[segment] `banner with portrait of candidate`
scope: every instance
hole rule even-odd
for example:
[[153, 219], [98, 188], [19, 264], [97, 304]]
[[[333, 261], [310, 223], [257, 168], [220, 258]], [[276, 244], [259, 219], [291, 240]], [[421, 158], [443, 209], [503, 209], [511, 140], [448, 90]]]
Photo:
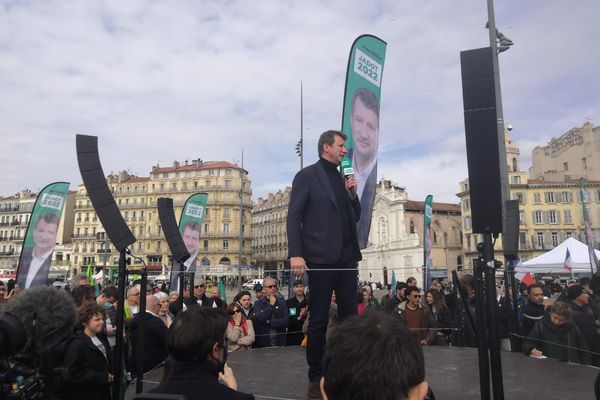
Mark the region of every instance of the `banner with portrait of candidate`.
[[357, 182], [357, 192], [361, 206], [361, 217], [357, 224], [358, 242], [360, 249], [368, 248], [368, 240], [371, 222], [372, 211], [377, 183], [377, 165], [379, 134], [380, 104], [381, 85], [387, 44], [383, 40], [371, 35], [361, 35], [354, 42], [350, 52], [348, 63], [344, 99], [342, 123], [342, 132], [347, 135], [346, 146], [349, 150], [347, 157], [342, 163], [353, 167], [352, 172]]
[[56, 182], [44, 187], [38, 196], [32, 210], [20, 255], [16, 280], [21, 290], [36, 286], [47, 285], [53, 251], [56, 244], [56, 239], [61, 218], [69, 188], [69, 182]]
[[[186, 260], [183, 266], [187, 272], [196, 272], [196, 261], [200, 246], [200, 238], [201, 230], [206, 211], [206, 205], [208, 197], [208, 193], [196, 193], [187, 199], [183, 207], [181, 217], [179, 223], [179, 230], [181, 234], [187, 250], [190, 254], [190, 258]], [[178, 291], [179, 287], [178, 272], [180, 272], [179, 267], [173, 262], [171, 270], [170, 283], [170, 291]]]

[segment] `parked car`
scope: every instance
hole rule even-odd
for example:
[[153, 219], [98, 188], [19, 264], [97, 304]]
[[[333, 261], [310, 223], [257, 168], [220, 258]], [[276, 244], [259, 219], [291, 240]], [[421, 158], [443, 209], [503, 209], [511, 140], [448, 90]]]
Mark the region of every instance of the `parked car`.
[[263, 283], [263, 279], [253, 279], [246, 282], [242, 284], [243, 289], [248, 290], [254, 290], [255, 285], [259, 284], [262, 285]]

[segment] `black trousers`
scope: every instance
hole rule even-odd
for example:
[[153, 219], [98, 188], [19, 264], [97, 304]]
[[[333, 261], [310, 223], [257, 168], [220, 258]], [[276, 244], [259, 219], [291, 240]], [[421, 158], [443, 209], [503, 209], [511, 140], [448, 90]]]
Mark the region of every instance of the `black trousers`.
[[[338, 316], [340, 320], [357, 314], [358, 301], [357, 294], [357, 264], [354, 260], [346, 263], [341, 262], [334, 265], [320, 265], [308, 264], [309, 288], [309, 309], [310, 313], [308, 331], [307, 360], [309, 368], [308, 376], [310, 382], [318, 382], [322, 376], [322, 365], [324, 353], [332, 292], [335, 290], [338, 308]], [[341, 271], [335, 269], [347, 269]]]

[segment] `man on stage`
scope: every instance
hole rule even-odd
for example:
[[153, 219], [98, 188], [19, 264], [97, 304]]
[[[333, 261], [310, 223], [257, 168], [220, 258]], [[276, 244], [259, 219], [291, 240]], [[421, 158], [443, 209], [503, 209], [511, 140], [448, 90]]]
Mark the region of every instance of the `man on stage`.
[[287, 218], [288, 251], [293, 275], [300, 276], [308, 269], [310, 288], [310, 314], [308, 332], [307, 361], [309, 366], [309, 398], [321, 398], [319, 384], [322, 374], [322, 365], [330, 302], [333, 289], [337, 293], [338, 317], [342, 319], [357, 313], [357, 262], [362, 259], [358, 244], [356, 225], [361, 213], [360, 203], [356, 192], [357, 186], [355, 178], [351, 176], [343, 178], [337, 168], [348, 151], [345, 145], [346, 135], [338, 131], [328, 130], [320, 136], [318, 144], [319, 161], [301, 170], [294, 178]]

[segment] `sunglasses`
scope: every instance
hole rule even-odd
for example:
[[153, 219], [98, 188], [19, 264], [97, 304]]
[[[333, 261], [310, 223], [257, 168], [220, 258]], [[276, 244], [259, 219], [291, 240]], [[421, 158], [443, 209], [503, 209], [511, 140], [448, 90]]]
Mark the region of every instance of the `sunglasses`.
[[423, 297], [419, 294], [420, 295], [414, 295], [411, 297], [415, 298], [419, 298]]
[[229, 312], [230, 315], [234, 315], [234, 314], [242, 312], [240, 310], [236, 310], [234, 311]]
[[193, 287], [197, 289], [205, 286], [203, 285], [205, 284], [200, 284], [202, 285], [196, 285]]
[[277, 288], [277, 285], [267, 285], [269, 286], [265, 286], [265, 287], [270, 289], [275, 288]]

